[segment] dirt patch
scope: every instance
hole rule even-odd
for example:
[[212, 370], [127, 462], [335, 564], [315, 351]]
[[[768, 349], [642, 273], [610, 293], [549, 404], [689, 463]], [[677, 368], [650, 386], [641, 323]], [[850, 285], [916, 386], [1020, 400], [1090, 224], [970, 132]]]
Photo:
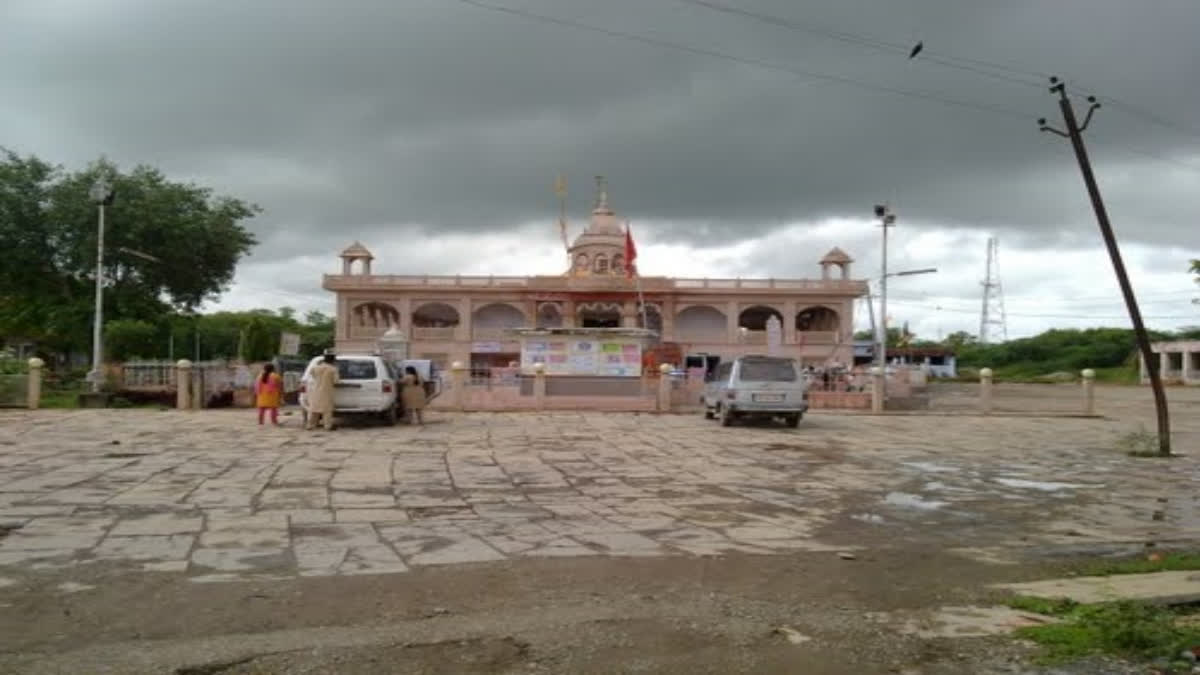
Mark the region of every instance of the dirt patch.
[[300, 675], [335, 673], [342, 675], [447, 675], [497, 673], [510, 672], [529, 658], [530, 644], [510, 637], [442, 641], [422, 644], [397, 644], [380, 646], [303, 650], [264, 655], [227, 663], [177, 669], [175, 675], [262, 675], [266, 673], [286, 673]]

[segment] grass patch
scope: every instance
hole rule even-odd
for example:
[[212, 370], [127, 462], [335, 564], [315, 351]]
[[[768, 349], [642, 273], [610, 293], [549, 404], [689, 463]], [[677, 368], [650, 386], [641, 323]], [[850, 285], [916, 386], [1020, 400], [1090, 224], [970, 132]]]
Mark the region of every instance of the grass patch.
[[78, 408], [78, 396], [84, 390], [76, 389], [50, 389], [42, 391], [39, 407], [46, 409], [73, 409]]
[[[1108, 654], [1128, 659], [1149, 660], [1163, 658], [1174, 659], [1184, 650], [1200, 645], [1200, 627], [1179, 625], [1176, 620], [1179, 614], [1169, 609], [1130, 601], [1078, 606], [1064, 614], [1062, 623], [1024, 627], [1016, 631], [1017, 636], [1035, 642], [1043, 648], [1042, 661], [1049, 663], [1059, 663], [1071, 661], [1093, 654]], [[1052, 604], [1049, 609], [1058, 608]]]
[[1078, 603], [1068, 598], [1045, 598], [1034, 596], [1017, 595], [1010, 598], [1006, 601], [1007, 606], [1014, 609], [1050, 616], [1064, 616], [1070, 613], [1078, 607]]
[[1138, 431], [1127, 433], [1118, 438], [1115, 445], [1118, 450], [1132, 457], [1161, 457], [1159, 449], [1159, 442], [1157, 433], [1148, 431], [1144, 426], [1140, 426]]
[[1140, 385], [1140, 374], [1138, 368], [1132, 365], [1122, 365], [1122, 366], [1094, 368], [1097, 382], [1108, 384], [1131, 385]]
[[1200, 570], [1200, 553], [1168, 553], [1157, 557], [1153, 557], [1119, 560], [1105, 560], [1089, 563], [1078, 570], [1078, 574], [1082, 576], [1105, 576], [1127, 574], [1140, 574], [1167, 571], [1185, 571]]

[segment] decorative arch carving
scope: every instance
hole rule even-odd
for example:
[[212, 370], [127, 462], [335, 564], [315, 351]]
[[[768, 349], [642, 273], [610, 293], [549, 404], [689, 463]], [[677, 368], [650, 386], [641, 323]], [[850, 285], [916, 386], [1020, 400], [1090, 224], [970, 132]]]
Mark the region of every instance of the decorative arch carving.
[[351, 311], [352, 318], [351, 322], [352, 326], [386, 329], [400, 325], [401, 318], [400, 313], [396, 308], [383, 302], [371, 301], [355, 305]]
[[529, 322], [523, 310], [512, 303], [504, 302], [493, 302], [481, 306], [475, 309], [472, 315], [472, 323], [475, 328], [518, 328], [527, 326]]

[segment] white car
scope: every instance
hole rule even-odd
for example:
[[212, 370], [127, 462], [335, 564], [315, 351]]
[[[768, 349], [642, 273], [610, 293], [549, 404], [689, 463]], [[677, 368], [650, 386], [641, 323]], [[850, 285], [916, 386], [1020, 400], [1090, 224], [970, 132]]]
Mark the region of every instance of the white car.
[[789, 427], [796, 427], [809, 407], [807, 385], [802, 377], [795, 359], [757, 355], [747, 355], [720, 364], [707, 381], [701, 401], [706, 419], [718, 418], [723, 426], [730, 426], [734, 420], [749, 418], [782, 418]]
[[[355, 415], [378, 416], [390, 425], [394, 425], [398, 419], [400, 403], [399, 396], [399, 377], [392, 365], [379, 355], [361, 354], [337, 355], [335, 364], [338, 370], [339, 381], [334, 392], [334, 416]], [[311, 375], [313, 368], [324, 359], [320, 356], [314, 358], [308, 365], [301, 380], [299, 399], [303, 420], [307, 424], [309, 411], [308, 388], [311, 384]]]

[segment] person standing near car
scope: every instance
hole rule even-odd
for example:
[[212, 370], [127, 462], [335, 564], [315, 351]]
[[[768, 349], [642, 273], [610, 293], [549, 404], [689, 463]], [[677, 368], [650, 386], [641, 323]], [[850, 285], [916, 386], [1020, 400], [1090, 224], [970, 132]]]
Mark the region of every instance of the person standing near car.
[[278, 413], [281, 401], [282, 389], [282, 379], [275, 371], [275, 365], [268, 363], [263, 366], [262, 375], [256, 380], [254, 386], [256, 397], [256, 406], [258, 410], [258, 424], [263, 426], [265, 414], [269, 412], [271, 423], [275, 426], [279, 426]]
[[409, 424], [423, 425], [422, 411], [426, 404], [426, 393], [420, 377], [414, 366], [406, 366], [402, 384], [402, 390], [401, 394], [403, 406], [408, 416]]
[[336, 358], [334, 354], [325, 354], [324, 360], [313, 368], [310, 375], [311, 381], [311, 390], [308, 397], [309, 407], [306, 429], [311, 430], [315, 427], [318, 414], [325, 429], [330, 432], [333, 428], [334, 396], [336, 386], [338, 382], [338, 371], [336, 365]]

